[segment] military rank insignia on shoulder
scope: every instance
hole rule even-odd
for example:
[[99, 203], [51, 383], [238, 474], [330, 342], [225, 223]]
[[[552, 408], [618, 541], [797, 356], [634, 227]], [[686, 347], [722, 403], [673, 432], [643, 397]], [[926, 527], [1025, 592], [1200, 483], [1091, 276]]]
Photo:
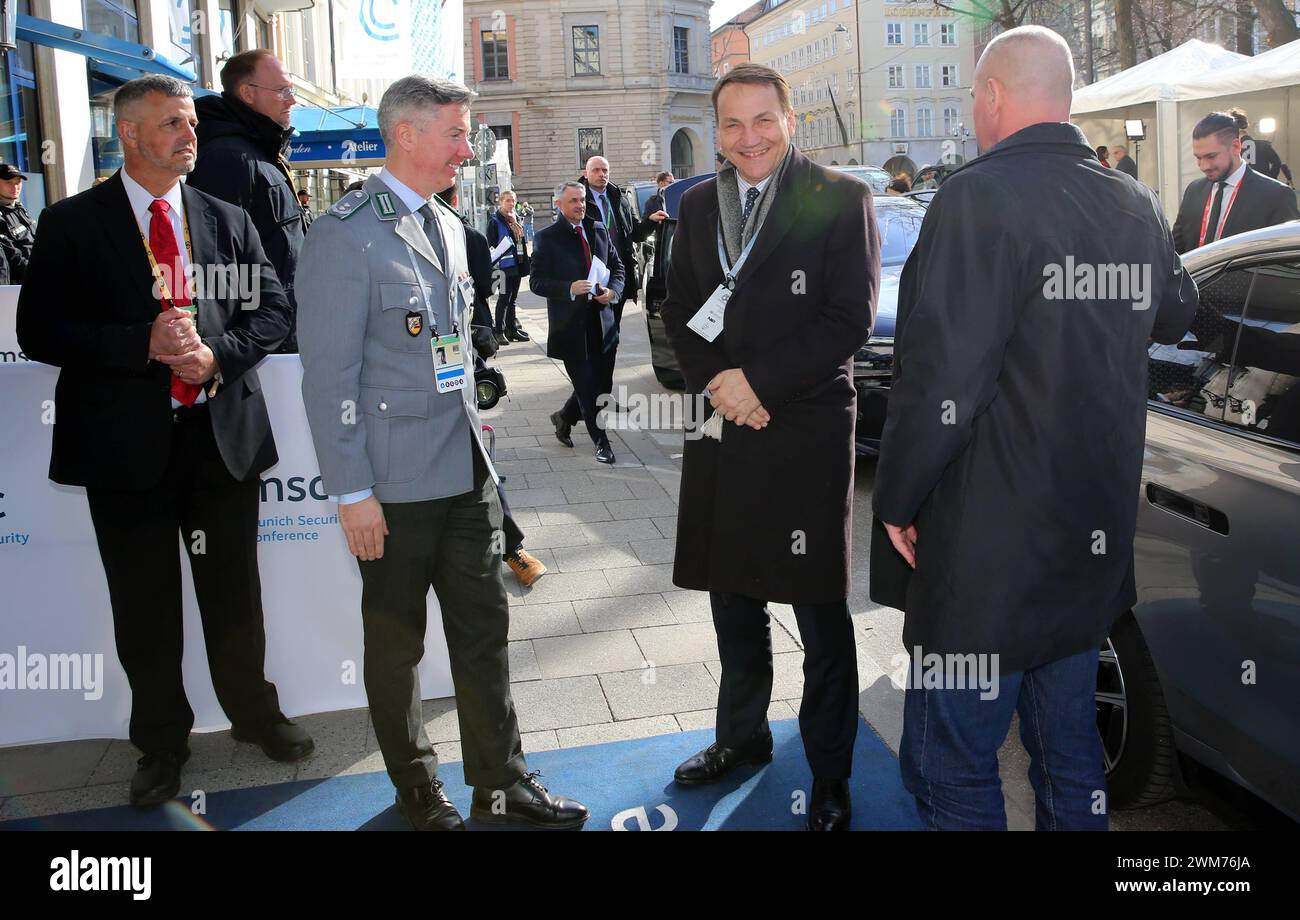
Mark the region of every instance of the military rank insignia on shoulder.
[[369, 198], [369, 193], [362, 190], [355, 190], [347, 194], [327, 210], [327, 213], [344, 220], [356, 213]]

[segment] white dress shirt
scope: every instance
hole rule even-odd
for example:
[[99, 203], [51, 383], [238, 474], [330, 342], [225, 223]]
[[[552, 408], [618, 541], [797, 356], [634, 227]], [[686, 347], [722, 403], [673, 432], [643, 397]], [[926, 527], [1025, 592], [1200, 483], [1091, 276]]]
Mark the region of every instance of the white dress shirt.
[[750, 188], [757, 188], [759, 192], [759, 198], [772, 178], [772, 173], [756, 184], [752, 185], [745, 180], [737, 169], [737, 176], [739, 187], [740, 199], [742, 215], [744, 214], [744, 204], [747, 193]]
[[[132, 178], [123, 167], [120, 171], [121, 179], [138, 226], [144, 239], [149, 240], [150, 225], [153, 217], [150, 208], [156, 197]], [[171, 223], [184, 273], [188, 273], [190, 262], [188, 248], [185, 244], [184, 207], [181, 184], [178, 180], [162, 198], [169, 206], [168, 216]], [[201, 388], [194, 405], [205, 402], [207, 398], [206, 388]], [[181, 407], [181, 403], [173, 397], [172, 402], [173, 408]]]
[[[1225, 178], [1227, 185], [1222, 192], [1226, 196], [1224, 205], [1221, 205], [1221, 211], [1219, 219], [1219, 224], [1214, 235], [1215, 240], [1221, 238], [1223, 227], [1228, 217], [1226, 206], [1227, 202], [1231, 201], [1249, 166], [1244, 159], [1238, 168], [1231, 174]], [[1213, 210], [1214, 197], [1218, 192], [1219, 187], [1217, 182], [1212, 184], [1210, 196], [1208, 200], [1209, 208]]]

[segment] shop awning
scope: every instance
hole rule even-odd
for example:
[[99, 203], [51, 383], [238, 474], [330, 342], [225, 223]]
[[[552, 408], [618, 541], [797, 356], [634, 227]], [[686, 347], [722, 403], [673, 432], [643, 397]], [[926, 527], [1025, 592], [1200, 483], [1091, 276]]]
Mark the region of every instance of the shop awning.
[[376, 107], [360, 105], [324, 108], [302, 105], [292, 109], [292, 125], [296, 132], [291, 143], [289, 165], [296, 169], [338, 167], [361, 168], [383, 164], [387, 153], [378, 129]]
[[150, 47], [25, 15], [18, 15], [17, 20], [17, 38], [36, 44], [80, 54], [106, 65], [123, 68], [142, 73], [167, 75], [191, 84], [197, 79], [194, 71], [173, 62]]

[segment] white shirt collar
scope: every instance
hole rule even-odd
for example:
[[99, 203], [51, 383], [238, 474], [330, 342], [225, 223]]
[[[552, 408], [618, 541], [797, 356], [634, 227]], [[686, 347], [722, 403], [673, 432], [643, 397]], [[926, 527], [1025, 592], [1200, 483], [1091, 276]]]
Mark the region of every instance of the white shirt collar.
[[742, 206], [748, 189], [753, 188], [758, 188], [760, 196], [772, 178], [772, 173], [754, 185], [749, 184], [740, 174], [737, 170], [737, 176]]
[[1244, 176], [1245, 172], [1249, 167], [1249, 164], [1243, 159], [1238, 168], [1231, 174], [1224, 179], [1229, 187], [1235, 189]]
[[[119, 172], [131, 206], [132, 211], [143, 234], [148, 238], [148, 230], [152, 215], [149, 209], [156, 197], [132, 178], [123, 167]], [[173, 226], [177, 227], [183, 219], [183, 199], [180, 182], [178, 182], [162, 197], [167, 203], [171, 211]]]
[[402, 202], [411, 212], [422, 219], [418, 212], [425, 204], [430, 204], [431, 200], [423, 197], [392, 174], [385, 166], [377, 176]]

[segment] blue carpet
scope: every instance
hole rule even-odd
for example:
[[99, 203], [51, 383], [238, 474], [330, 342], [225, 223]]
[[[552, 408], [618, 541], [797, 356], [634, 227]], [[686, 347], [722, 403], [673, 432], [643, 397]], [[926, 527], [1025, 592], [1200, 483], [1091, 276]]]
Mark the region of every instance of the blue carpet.
[[[555, 792], [580, 799], [592, 810], [586, 830], [610, 830], [616, 819], [625, 829], [678, 830], [802, 830], [805, 816], [794, 812], [797, 789], [809, 793], [811, 782], [796, 719], [773, 722], [774, 760], [763, 768], [744, 767], [722, 784], [687, 788], [672, 783], [674, 766], [714, 740], [712, 729], [529, 754], [529, 769], [542, 771], [542, 782]], [[383, 772], [300, 781], [208, 794], [206, 816], [192, 816], [187, 798], [145, 812], [125, 806], [0, 822], [0, 830], [400, 830], [408, 827], [393, 804], [394, 790]], [[913, 798], [902, 787], [897, 759], [865, 723], [860, 723], [855, 746], [851, 784], [854, 810], [853, 830], [914, 829], [919, 827]], [[464, 783], [460, 762], [442, 764], [439, 772], [451, 801], [468, 817], [471, 791]], [[466, 823], [471, 830], [497, 830], [501, 828]]]

